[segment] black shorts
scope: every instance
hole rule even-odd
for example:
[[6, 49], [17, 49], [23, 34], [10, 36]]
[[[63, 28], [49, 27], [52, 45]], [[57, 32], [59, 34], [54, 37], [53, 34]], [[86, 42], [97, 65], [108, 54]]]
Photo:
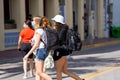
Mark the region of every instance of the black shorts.
[[63, 48], [57, 48], [59, 49], [55, 49], [54, 52], [53, 57], [54, 61], [58, 60], [59, 59], [63, 56], [65, 56], [69, 55], [69, 51]]
[[[21, 52], [23, 57], [29, 52], [32, 47], [30, 43], [21, 43]], [[28, 58], [32, 59], [33, 57], [33, 52]]]

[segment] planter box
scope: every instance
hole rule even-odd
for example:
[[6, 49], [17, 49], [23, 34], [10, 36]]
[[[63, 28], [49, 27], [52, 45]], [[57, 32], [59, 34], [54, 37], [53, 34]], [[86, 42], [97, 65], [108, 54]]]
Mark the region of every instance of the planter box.
[[15, 24], [5, 24], [5, 27], [3, 28], [8, 29], [16, 29], [17, 27], [17, 25]]

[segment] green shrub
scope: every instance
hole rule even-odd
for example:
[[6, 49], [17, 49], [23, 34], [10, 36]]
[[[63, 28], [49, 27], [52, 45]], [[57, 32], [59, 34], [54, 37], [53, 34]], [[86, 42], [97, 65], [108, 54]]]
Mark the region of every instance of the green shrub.
[[6, 21], [5, 19], [5, 24], [15, 24], [15, 20], [13, 19], [7, 19]]

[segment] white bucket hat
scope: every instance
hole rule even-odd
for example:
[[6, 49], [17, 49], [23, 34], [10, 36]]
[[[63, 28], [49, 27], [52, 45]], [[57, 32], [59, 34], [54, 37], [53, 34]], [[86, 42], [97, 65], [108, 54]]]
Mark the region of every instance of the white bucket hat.
[[64, 17], [61, 15], [57, 15], [53, 18], [51, 19], [62, 24], [66, 24], [64, 22]]

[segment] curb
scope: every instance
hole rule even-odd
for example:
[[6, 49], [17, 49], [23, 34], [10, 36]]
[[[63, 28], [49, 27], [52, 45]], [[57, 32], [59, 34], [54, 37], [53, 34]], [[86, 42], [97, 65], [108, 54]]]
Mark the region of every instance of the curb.
[[82, 49], [91, 48], [96, 47], [100, 47], [110, 45], [116, 44], [120, 43], [120, 40], [114, 40], [116, 41], [111, 41], [98, 43], [86, 45], [83, 46]]

